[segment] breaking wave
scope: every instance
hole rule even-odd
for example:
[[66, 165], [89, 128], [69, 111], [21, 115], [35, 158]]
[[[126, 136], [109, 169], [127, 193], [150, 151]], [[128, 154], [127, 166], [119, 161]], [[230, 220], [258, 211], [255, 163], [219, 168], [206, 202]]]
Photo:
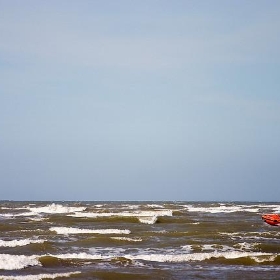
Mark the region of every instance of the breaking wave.
[[124, 241], [135, 242], [139, 242], [144, 241], [140, 238], [134, 238], [120, 237], [111, 237], [111, 239], [116, 240]]
[[4, 254], [0, 254], [0, 269], [7, 270], [19, 270], [25, 268], [29, 266], [41, 266], [41, 264], [37, 258], [36, 256], [15, 255]]
[[186, 209], [190, 212], [200, 212], [216, 214], [221, 213], [225, 213], [244, 212], [248, 212], [255, 213], [259, 212], [259, 209], [255, 207], [240, 205], [233, 205], [235, 206], [227, 205], [222, 205], [210, 207], [201, 207], [189, 205], [186, 205]]
[[[130, 279], [156, 279], [157, 273], [164, 270], [162, 279], [194, 279], [197, 274], [206, 280], [211, 269], [217, 269], [213, 273], [215, 279], [237, 278], [253, 279], [254, 270], [263, 272], [263, 279], [278, 279], [280, 268], [280, 235], [279, 228], [269, 226], [262, 221], [261, 214], [280, 210], [280, 203], [261, 203], [179, 202], [124, 202], [60, 202], [56, 203], [48, 202], [29, 203], [23, 202], [4, 202], [0, 208], [0, 280], [34, 280], [62, 278], [75, 279], [122, 279], [123, 274]], [[242, 269], [249, 275], [243, 275]], [[135, 276], [130, 278], [126, 275]]]
[[52, 279], [66, 277], [70, 277], [81, 273], [80, 271], [76, 271], [74, 272], [66, 273], [62, 273], [44, 274], [33, 275], [17, 276], [10, 276], [0, 275], [0, 279], [3, 280], [35, 280]]
[[40, 213], [53, 214], [62, 214], [76, 212], [80, 212], [86, 210], [86, 207], [82, 207], [66, 206], [58, 204], [53, 203], [51, 204], [46, 206], [40, 207], [30, 207], [28, 208], [31, 212], [36, 214]]
[[68, 227], [52, 227], [51, 226], [50, 231], [54, 231], [58, 234], [66, 234], [64, 235], [73, 234], [130, 234], [131, 232], [130, 230], [114, 229], [96, 229], [98, 230], [90, 229], [84, 229]]
[[134, 211], [128, 212], [130, 211], [122, 212], [82, 212], [71, 214], [68, 215], [68, 216], [80, 218], [136, 218], [141, 223], [149, 224], [153, 224], [157, 222], [158, 218], [159, 217], [168, 216], [172, 216], [174, 211], [170, 210], [153, 210], [151, 211]]
[[12, 247], [23, 246], [36, 243], [43, 243], [46, 241], [44, 240], [35, 240], [29, 239], [25, 239], [23, 240], [12, 240], [10, 241], [0, 240], [0, 247]]

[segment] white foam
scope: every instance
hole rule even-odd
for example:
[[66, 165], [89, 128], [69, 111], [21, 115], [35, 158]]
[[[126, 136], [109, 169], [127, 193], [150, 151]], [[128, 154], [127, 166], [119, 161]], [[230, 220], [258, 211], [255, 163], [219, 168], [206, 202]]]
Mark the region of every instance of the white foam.
[[146, 206], [150, 208], [164, 208], [164, 206], [163, 205], [155, 204], [147, 204]]
[[280, 232], [276, 232], [274, 231], [272, 232], [245, 232], [247, 233], [241, 232], [233, 232], [235, 233], [221, 232], [218, 234], [228, 236], [233, 240], [273, 240], [278, 240], [279, 236], [280, 236]]
[[135, 242], [140, 242], [143, 240], [140, 238], [134, 238], [120, 237], [111, 237], [111, 239], [124, 241]]
[[272, 207], [274, 212], [279, 213], [280, 211], [280, 205], [275, 205]]
[[[204, 251], [212, 251], [227, 252], [231, 252], [236, 250], [234, 249], [236, 248], [225, 245], [217, 244], [203, 244], [205, 245], [201, 245], [201, 250]], [[243, 247], [236, 245], [238, 246], [234, 246], [238, 248], [239, 249], [240, 247], [240, 251], [241, 250], [245, 248]]]
[[177, 263], [195, 261], [202, 261], [207, 260], [213, 258], [220, 258], [222, 257], [228, 259], [236, 259], [246, 257], [250, 257], [259, 262], [269, 261], [273, 261], [277, 256], [277, 254], [264, 253], [258, 252], [241, 252], [237, 251], [227, 252], [219, 252], [215, 251], [210, 253], [203, 253], [181, 254], [145, 254], [133, 255], [129, 255], [123, 256], [133, 260], [140, 260], [156, 262], [172, 262]]
[[261, 243], [251, 243], [244, 242], [240, 243], [237, 243], [234, 247], [244, 251], [250, 251], [254, 249], [254, 248], [260, 244]]
[[122, 204], [120, 207], [120, 208], [125, 209], [134, 210], [139, 208], [140, 206], [141, 205], [136, 205], [126, 204]]
[[45, 274], [32, 275], [18, 276], [8, 276], [0, 275], [0, 279], [3, 280], [37, 280], [50, 279], [54, 279], [59, 277], [66, 277], [64, 278], [70, 277], [73, 275], [79, 274], [82, 272], [78, 271], [74, 271], [76, 272], [67, 273], [63, 273]]
[[93, 260], [103, 260], [110, 259], [113, 257], [111, 256], [105, 256], [100, 254], [96, 254], [80, 253], [70, 253], [66, 254], [62, 254], [52, 255], [47, 255], [49, 256], [61, 259], [76, 259]]
[[29, 220], [38, 222], [39, 221], [47, 220], [48, 218], [40, 216], [36, 216], [38, 217], [29, 217]]
[[74, 207], [66, 206], [58, 204], [52, 203], [52, 204], [45, 206], [42, 207], [28, 208], [31, 212], [36, 213], [56, 214], [70, 213], [75, 212], [80, 212], [85, 210], [87, 208], [85, 207]]
[[185, 245], [180, 247], [182, 248], [184, 252], [190, 253], [192, 250], [192, 245]]
[[187, 205], [186, 208], [189, 212], [200, 212], [216, 214], [217, 213], [224, 213], [243, 212], [251, 212], [255, 213], [260, 211], [259, 210], [258, 208], [253, 208], [249, 206], [241, 205], [234, 206], [228, 205], [222, 205], [211, 207], [194, 207], [190, 205]]
[[23, 240], [14, 240], [8, 241], [0, 240], [0, 247], [12, 247], [23, 246], [33, 243], [42, 243], [46, 241], [42, 240], [35, 240], [29, 239], [25, 239]]
[[129, 234], [131, 233], [130, 230], [112, 229], [100, 229], [96, 230], [92, 229], [84, 229], [69, 227], [51, 227], [50, 230], [53, 231], [57, 232], [57, 234], [66, 234], [64, 235], [73, 234]]
[[68, 216], [84, 218], [92, 218], [113, 217], [120, 217], [137, 218], [141, 223], [152, 224], [156, 223], [158, 217], [165, 216], [172, 216], [174, 211], [170, 210], [152, 210], [150, 211], [134, 211], [114, 212], [86, 212], [70, 214]]
[[24, 210], [27, 208], [25, 207], [15, 207], [17, 208], [11, 207], [1, 207], [1, 209], [6, 210]]
[[215, 249], [215, 245], [213, 244], [205, 244], [203, 245], [202, 246], [202, 251], [211, 251], [215, 250], [214, 247]]
[[101, 217], [148, 217], [152, 217], [156, 215], [159, 216], [172, 216], [172, 210], [153, 210], [149, 211], [134, 211], [114, 212], [91, 212], [75, 213], [67, 216], [82, 217], [96, 218]]
[[157, 221], [158, 217], [159, 216], [155, 215], [151, 217], [142, 217], [137, 219], [142, 223], [149, 224], [155, 224]]
[[102, 204], [97, 204], [92, 206], [92, 207], [101, 208], [105, 206]]
[[20, 230], [20, 232], [28, 232], [26, 233], [35, 232], [43, 232], [44, 234], [45, 230], [41, 229], [31, 229], [29, 230]]
[[22, 217], [26, 216], [28, 217], [29, 216], [33, 216], [37, 214], [29, 212], [25, 212], [23, 213], [19, 213], [15, 214], [9, 213], [4, 214], [0, 214], [0, 217], [9, 218], [17, 217], [24, 216]]
[[29, 266], [41, 266], [41, 264], [38, 260], [36, 256], [30, 256], [18, 255], [0, 254], [0, 269], [7, 270], [17, 270], [22, 269]]
[[166, 262], [177, 263], [181, 263], [195, 261], [204, 261], [213, 258], [217, 258], [236, 259], [240, 258], [249, 257], [258, 262], [274, 261], [277, 256], [277, 254], [257, 252], [243, 252], [237, 251], [225, 252], [221, 252], [213, 251], [215, 252], [203, 253], [189, 253], [177, 254], [173, 253], [157, 254], [134, 254], [136, 255], [128, 254], [112, 254], [108, 253], [104, 254], [100, 254], [76, 253], [69, 254], [49, 255], [61, 259], [68, 259], [103, 260], [109, 260], [120, 257], [123, 257], [128, 259], [140, 261], [141, 260], [146, 261], [166, 263]]

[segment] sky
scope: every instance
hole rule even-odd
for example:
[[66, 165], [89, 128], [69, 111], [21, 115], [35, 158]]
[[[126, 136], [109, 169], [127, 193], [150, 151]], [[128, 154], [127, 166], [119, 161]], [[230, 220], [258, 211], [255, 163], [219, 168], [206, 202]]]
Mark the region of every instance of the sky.
[[280, 1], [238, 0], [178, 0], [174, 1], [160, 0], [93, 0], [89, 1], [57, 0], [44, 1], [32, 0], [0, 0], [0, 200], [163, 200], [182, 201], [280, 201]]

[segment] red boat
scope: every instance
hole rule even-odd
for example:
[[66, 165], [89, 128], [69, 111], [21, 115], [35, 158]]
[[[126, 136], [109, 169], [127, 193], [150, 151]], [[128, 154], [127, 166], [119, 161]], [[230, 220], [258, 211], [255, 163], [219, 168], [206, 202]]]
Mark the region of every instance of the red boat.
[[266, 215], [262, 215], [262, 219], [265, 220], [263, 221], [270, 225], [275, 226], [280, 226], [280, 215], [278, 214], [264, 214]]

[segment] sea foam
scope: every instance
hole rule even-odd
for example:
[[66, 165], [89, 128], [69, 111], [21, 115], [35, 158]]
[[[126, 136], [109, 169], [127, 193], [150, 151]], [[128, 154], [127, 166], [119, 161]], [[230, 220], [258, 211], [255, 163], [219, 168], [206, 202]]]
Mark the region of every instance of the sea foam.
[[132, 218], [136, 218], [140, 221], [138, 222], [149, 224], [153, 224], [157, 222], [158, 217], [168, 216], [172, 216], [174, 211], [170, 210], [152, 210], [150, 211], [134, 211], [114, 212], [82, 212], [70, 214], [68, 216], [80, 218], [96, 218], [113, 217]]
[[66, 234], [64, 235], [73, 234], [130, 234], [131, 232], [130, 230], [114, 229], [96, 229], [98, 230], [90, 229], [84, 229], [69, 227], [52, 227], [51, 226], [50, 231], [54, 231], [58, 234]]
[[46, 241], [44, 240], [35, 240], [29, 239], [25, 239], [23, 240], [12, 240], [10, 241], [0, 240], [0, 247], [12, 247], [23, 246], [33, 243], [42, 243]]
[[215, 252], [203, 253], [188, 253], [178, 254], [174, 253], [158, 254], [154, 253], [150, 254], [122, 254], [114, 253], [112, 254], [108, 253], [104, 254], [98, 253], [99, 254], [79, 253], [71, 253], [67, 254], [49, 255], [61, 259], [73, 259], [96, 260], [107, 260], [109, 261], [116, 258], [124, 258], [129, 259], [135, 261], [145, 261], [165, 263], [180, 263], [196, 261], [203, 261], [215, 258], [236, 259], [240, 258], [249, 257], [255, 261], [259, 263], [269, 261], [274, 261], [278, 254], [269, 253], [255, 252], [242, 252], [238, 251], [224, 252], [213, 251]]
[[30, 207], [28, 208], [31, 212], [36, 213], [56, 214], [70, 213], [73, 212], [80, 212], [86, 210], [86, 207], [79, 207], [69, 206], [65, 206], [58, 204], [53, 203], [51, 204], [46, 206], [40, 207]]
[[78, 271], [74, 271], [76, 272], [65, 273], [61, 273], [45, 274], [32, 275], [18, 276], [10, 276], [0, 275], [0, 279], [3, 280], [35, 280], [52, 279], [65, 277], [66, 278], [73, 276], [72, 275], [80, 274], [82, 272]]
[[15, 255], [4, 254], [0, 254], [0, 269], [7, 270], [17, 270], [22, 269], [29, 266], [41, 266], [41, 264], [38, 260], [36, 256]]
[[244, 212], [250, 212], [255, 213], [259, 211], [259, 209], [258, 208], [254, 208], [242, 205], [231, 206], [227, 205], [222, 205], [210, 207], [194, 207], [190, 205], [186, 205], [186, 209], [190, 212], [200, 212], [216, 214], [221, 213], [225, 213]]
[[227, 252], [218, 252], [216, 251], [211, 253], [202, 253], [180, 254], [150, 254], [128, 255], [123, 256], [133, 260], [140, 260], [156, 262], [172, 262], [177, 263], [195, 261], [202, 261], [214, 258], [236, 259], [240, 258], [249, 257], [253, 259], [257, 262], [273, 261], [277, 256], [277, 254], [264, 253], [258, 252], [241, 252], [237, 251]]
[[139, 242], [144, 241], [140, 238], [134, 238], [120, 237], [111, 237], [111, 239], [123, 241], [134, 242]]

